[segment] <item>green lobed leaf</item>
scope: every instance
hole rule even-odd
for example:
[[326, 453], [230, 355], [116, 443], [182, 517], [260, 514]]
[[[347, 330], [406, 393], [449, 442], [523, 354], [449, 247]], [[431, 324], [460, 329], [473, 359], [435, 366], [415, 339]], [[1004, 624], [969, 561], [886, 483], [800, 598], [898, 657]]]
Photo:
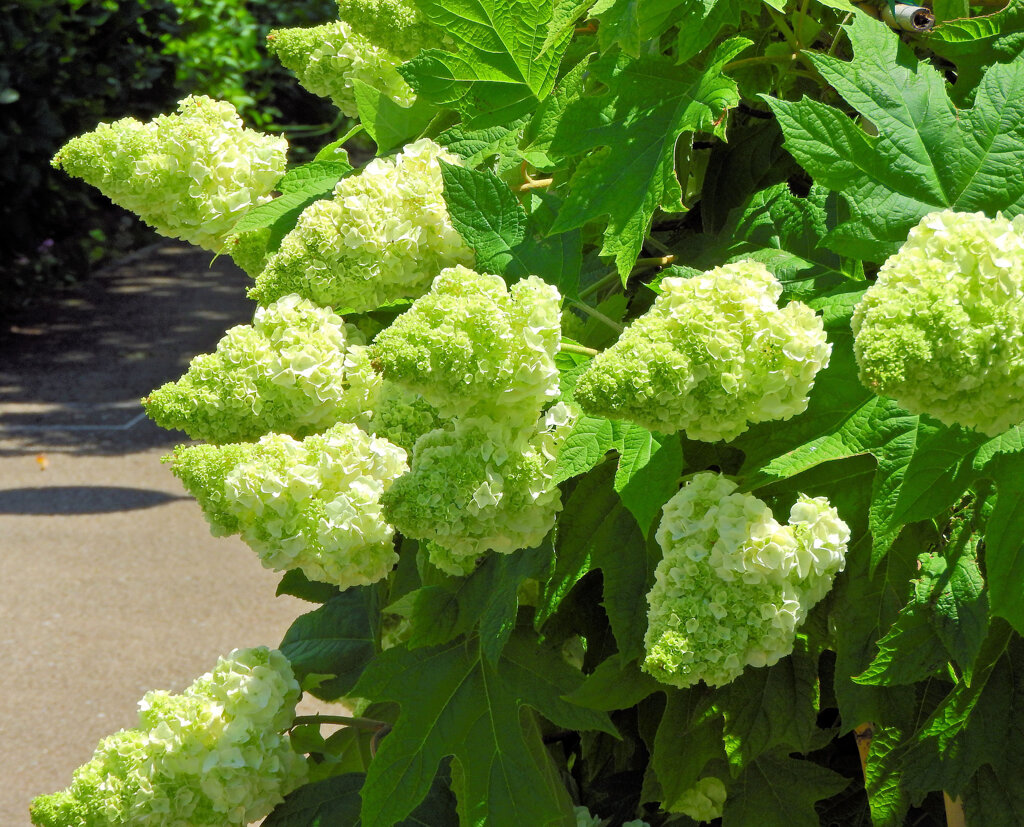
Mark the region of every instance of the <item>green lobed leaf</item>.
[[538, 241], [529, 224], [536, 224], [538, 212], [544, 209], [544, 201], [540, 200], [529, 219], [523, 206], [505, 183], [489, 170], [474, 170], [441, 161], [445, 199], [452, 222], [464, 240], [476, 252], [476, 266], [479, 271], [501, 275], [510, 283], [534, 274], [563, 289], [563, 293], [575, 294], [574, 280], [578, 279], [580, 236], [578, 232], [571, 232]]
[[722, 820], [723, 827], [748, 827], [755, 824], [759, 827], [819, 827], [820, 822], [814, 806], [816, 802], [840, 792], [849, 785], [850, 780], [820, 765], [782, 755], [763, 755], [747, 767], [732, 786], [725, 804]]
[[854, 49], [855, 61], [848, 62], [809, 51], [809, 57], [823, 77], [877, 129], [877, 136], [869, 135], [839, 110], [808, 98], [793, 102], [767, 98], [785, 133], [785, 146], [817, 182], [842, 194], [852, 217], [830, 234], [826, 243], [840, 254], [881, 262], [904, 242], [909, 231], [926, 213], [943, 209], [995, 213], [998, 209], [1011, 218], [1024, 210], [1024, 180], [1018, 173], [1024, 158], [1024, 59], [992, 66], [981, 81], [971, 109], [957, 109], [947, 95], [944, 77], [927, 63], [920, 63], [887, 25], [859, 14], [846, 28]]
[[553, 552], [549, 542], [534, 549], [523, 549], [508, 555], [491, 554], [467, 577], [449, 579], [443, 584], [424, 587], [416, 592], [411, 617], [411, 634], [409, 642], [410, 647], [432, 646], [447, 643], [457, 636], [468, 633], [478, 626], [481, 651], [491, 663], [495, 663], [515, 625], [518, 606], [518, 589], [525, 580], [542, 576], [551, 565]]
[[722, 738], [722, 718], [711, 711], [712, 692], [704, 686], [684, 690], [664, 688], [666, 695], [665, 708], [652, 741], [648, 743], [651, 754], [651, 767], [661, 791], [661, 807], [670, 812], [678, 812], [678, 799], [694, 786], [709, 763], [725, 760]]
[[287, 631], [279, 648], [288, 659], [300, 683], [308, 675], [330, 675], [334, 677], [319, 684], [311, 693], [324, 700], [333, 700], [348, 693], [374, 655], [377, 603], [375, 590], [371, 587], [355, 587], [340, 593], [312, 612], [299, 616]]
[[638, 663], [634, 661], [624, 662], [621, 655], [615, 654], [603, 660], [576, 690], [565, 698], [571, 702], [588, 708], [606, 711], [630, 708], [655, 692], [667, 691], [667, 687], [640, 670]]
[[283, 576], [275, 592], [277, 596], [288, 594], [313, 603], [324, 603], [340, 593], [338, 587], [332, 584], [311, 580], [299, 569], [289, 569]]
[[599, 22], [598, 39], [602, 53], [617, 44], [622, 52], [635, 58], [640, 58], [641, 44], [658, 36], [671, 26], [676, 16], [676, 11], [686, 0], [598, 0], [590, 10], [590, 16]]
[[986, 69], [994, 63], [1007, 63], [1019, 56], [1024, 50], [1024, 0], [1009, 0], [1006, 6], [991, 14], [969, 17], [965, 2], [961, 19], [943, 20], [938, 7], [934, 9], [941, 22], [927, 37], [927, 47], [937, 54], [953, 62], [957, 69], [957, 80], [952, 93], [965, 100], [980, 81]]
[[437, 108], [427, 101], [418, 99], [409, 107], [403, 107], [382, 91], [354, 77], [352, 83], [360, 120], [373, 141], [377, 144], [377, 154], [381, 155], [390, 152], [421, 133], [437, 112]]
[[613, 486], [626, 507], [636, 519], [645, 537], [649, 534], [652, 523], [665, 503], [675, 494], [679, 487], [679, 479], [683, 466], [683, 456], [679, 434], [669, 435], [654, 434], [643, 427], [632, 423], [626, 423], [621, 434], [621, 448], [619, 462]]
[[527, 119], [523, 117], [515, 119], [508, 123], [479, 129], [468, 129], [462, 124], [458, 124], [442, 132], [435, 140], [450, 151], [462, 158], [466, 167], [475, 168], [490, 162], [492, 158], [497, 157], [495, 171], [499, 174], [521, 163], [519, 145]]
[[985, 533], [985, 565], [992, 613], [1009, 621], [1019, 634], [1024, 628], [1024, 600], [1020, 599], [1024, 591], [1024, 459], [1017, 455], [999, 456], [986, 468], [986, 475], [995, 481], [996, 499]]
[[400, 72], [418, 94], [436, 104], [455, 108], [465, 116], [472, 128], [496, 125], [526, 114], [550, 93], [563, 54], [573, 34], [569, 28], [545, 49], [545, 36], [554, 11], [554, 0], [425, 0], [417, 7], [459, 44], [455, 53], [434, 49], [427, 50], [400, 68]]
[[561, 448], [556, 463], [554, 474], [554, 482], [559, 483], [588, 472], [602, 460], [606, 453], [616, 447], [618, 443], [616, 432], [612, 422], [604, 418], [582, 415], [574, 423]]
[[805, 752], [810, 749], [812, 736], [816, 728], [818, 700], [817, 668], [815, 660], [802, 649], [798, 648], [789, 656], [770, 667], [746, 669], [740, 677], [717, 692], [713, 700], [715, 710], [724, 717], [723, 744], [734, 771], [740, 771], [760, 756], [778, 747], [786, 747], [791, 751]]
[[391, 731], [381, 742], [363, 788], [362, 820], [368, 824], [390, 824], [405, 818], [423, 798], [442, 758], [453, 755], [453, 778], [463, 821], [502, 827], [519, 827], [523, 824], [575, 826], [571, 803], [563, 786], [546, 771], [547, 758], [535, 727], [524, 730], [519, 711], [526, 705], [561, 727], [578, 730], [596, 729], [616, 734], [606, 714], [571, 705], [561, 697], [576, 688], [583, 678], [554, 651], [539, 646], [531, 633], [514, 632], [496, 665], [488, 663], [473, 640], [425, 649], [391, 648], [372, 661], [353, 691], [357, 696], [401, 704], [402, 712]]
[[570, 184], [570, 194], [553, 228], [555, 232], [576, 228], [604, 214], [609, 217], [601, 254], [613, 256], [623, 281], [628, 276], [638, 256], [655, 209], [663, 203], [674, 180], [674, 150], [680, 134], [699, 131], [721, 133], [723, 114], [740, 100], [735, 82], [721, 74], [722, 66], [749, 46], [751, 41], [735, 37], [718, 46], [703, 69], [679, 67], [664, 59], [647, 57], [632, 59], [627, 55], [610, 53], [589, 66], [590, 75], [607, 87], [607, 92], [570, 103], [552, 142], [551, 153], [571, 156], [597, 149], [580, 162]]

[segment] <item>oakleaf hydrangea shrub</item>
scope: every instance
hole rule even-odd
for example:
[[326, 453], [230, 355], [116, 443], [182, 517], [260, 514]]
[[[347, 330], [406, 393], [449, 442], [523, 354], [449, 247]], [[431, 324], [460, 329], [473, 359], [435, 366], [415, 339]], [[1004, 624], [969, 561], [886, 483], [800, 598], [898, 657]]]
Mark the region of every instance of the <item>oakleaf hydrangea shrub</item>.
[[534, 425], [541, 408], [558, 396], [558, 372], [553, 358], [559, 347], [559, 295], [557, 289], [534, 276], [507, 287], [503, 279], [457, 266], [440, 272], [429, 291], [375, 338], [370, 354], [385, 378], [419, 393], [444, 416], [486, 416], [512, 424]]
[[272, 190], [285, 171], [287, 140], [244, 128], [232, 104], [201, 96], [190, 96], [179, 102], [177, 114], [160, 116], [145, 124], [130, 117], [98, 126], [96, 130], [69, 141], [55, 156], [52, 164], [96, 187], [116, 204], [134, 212], [162, 235], [181, 239], [217, 253], [236, 223], [250, 207], [269, 201]]
[[788, 418], [805, 411], [815, 375], [828, 364], [831, 348], [825, 337], [822, 321], [805, 304], [795, 301], [778, 308], [782, 285], [761, 263], [742, 260], [691, 278], [670, 277], [661, 281], [661, 293], [651, 310], [635, 321], [612, 347], [595, 358], [576, 386], [575, 397], [587, 413], [627, 419], [664, 434], [685, 431], [688, 437], [711, 442], [733, 439], [754, 423]]
[[457, 164], [457, 158], [432, 141], [425, 139], [408, 145], [394, 158], [372, 160], [360, 173], [339, 181], [332, 198], [316, 201], [302, 212], [294, 230], [287, 234], [248, 294], [263, 306], [295, 292], [318, 304], [356, 312], [370, 310], [387, 303], [423, 294], [440, 270], [457, 265], [472, 265], [474, 256], [451, 223], [443, 196], [439, 160]]
[[[64, 792], [36, 801], [36, 824], [146, 824], [132, 803], [158, 790], [160, 813], [198, 812], [164, 824], [203, 824], [213, 798], [225, 824], [261, 816], [282, 795], [266, 827], [308, 827], [331, 819], [368, 825], [658, 827], [720, 820], [724, 827], [802, 824], [964, 823], [970, 827], [1017, 827], [1024, 749], [1014, 694], [1024, 660], [1019, 482], [1024, 478], [1020, 363], [1024, 59], [1005, 35], [1012, 16], [946, 21], [928, 37], [896, 32], [869, 15], [812, 3], [786, 18], [766, 3], [632, 15], [622, 4], [460, 3], [451, 0], [341, 0], [341, 25], [274, 35], [273, 49], [310, 85], [347, 102], [360, 77], [377, 90], [310, 164], [291, 168], [282, 195], [249, 211], [222, 247], [254, 278], [255, 317], [146, 402], [154, 419], [204, 442], [177, 448], [170, 462], [217, 534], [238, 534], [281, 579], [279, 591], [313, 603], [281, 641], [296, 681], [339, 713], [292, 720], [308, 784], [281, 757], [256, 792], [217, 773], [172, 784], [145, 751], [198, 716], [113, 736]], [[350, 128], [386, 150], [342, 164]], [[92, 165], [130, 165], [96, 142]], [[399, 76], [417, 96], [411, 108], [388, 90]]]
[[286, 658], [278, 651], [262, 647], [235, 651], [219, 660], [213, 670], [197, 679], [180, 694], [152, 690], [140, 701], [139, 727], [113, 734], [100, 742], [91, 761], [76, 770], [71, 786], [65, 791], [37, 798], [32, 807], [33, 822], [44, 827], [102, 827], [120, 825], [163, 827], [173, 824], [204, 825], [246, 825], [269, 814], [285, 795], [303, 783], [307, 775], [306, 760], [293, 750], [286, 730], [291, 726], [301, 689]]
[[905, 245], [884, 263], [875, 281], [856, 308], [852, 321], [861, 380], [875, 393], [892, 397], [911, 413], [927, 413], [948, 425], [959, 424], [995, 436], [1024, 421], [1024, 215], [1011, 219], [949, 210], [928, 214], [911, 231]]
[[737, 483], [721, 475], [705, 472], [695, 475], [666, 505], [655, 537], [664, 554], [656, 569], [656, 583], [647, 598], [649, 606], [644, 669], [662, 682], [683, 688], [701, 681], [710, 686], [723, 686], [738, 677], [746, 666], [769, 666], [792, 652], [796, 632], [813, 606], [829, 591], [836, 574], [844, 569], [849, 529], [825, 499], [801, 496], [791, 511], [789, 525], [779, 525], [765, 503], [750, 494], [736, 493]]
[[397, 561], [393, 540], [394, 530], [382, 515], [381, 497], [408, 469], [406, 452], [386, 440], [367, 434], [355, 425], [343, 423], [300, 441], [283, 434], [268, 434], [252, 445], [178, 447], [173, 456], [173, 471], [202, 505], [213, 535], [238, 534], [259, 556], [264, 567], [279, 571], [299, 569], [311, 580], [331, 583], [343, 588], [373, 583], [385, 577]]
[[272, 431], [302, 437], [343, 421], [367, 423], [381, 386], [379, 376], [372, 370], [363, 335], [328, 308], [321, 308], [293, 294], [256, 311], [252, 325], [240, 325], [230, 329], [212, 354], [196, 356], [184, 376], [155, 390], [143, 401], [148, 415], [162, 427], [183, 430], [191, 437], [217, 443], [252, 440]]
[[355, 118], [358, 114], [353, 83], [355, 79], [379, 89], [399, 104], [409, 106], [416, 96], [395, 69], [400, 61], [362, 35], [358, 34], [343, 20], [314, 27], [278, 29], [267, 35], [268, 46], [286, 68], [294, 72], [302, 86], [315, 95], [327, 98], [346, 116]]

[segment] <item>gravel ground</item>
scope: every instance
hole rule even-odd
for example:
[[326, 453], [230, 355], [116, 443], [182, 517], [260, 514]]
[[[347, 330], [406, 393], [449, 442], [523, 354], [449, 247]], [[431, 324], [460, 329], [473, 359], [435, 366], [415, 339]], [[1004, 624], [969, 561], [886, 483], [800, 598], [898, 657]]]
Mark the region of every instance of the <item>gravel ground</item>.
[[73, 769], [88, 759], [99, 738], [135, 723], [137, 702], [149, 688], [180, 689], [213, 666], [218, 656], [240, 646], [277, 645], [294, 617], [312, 607], [292, 598], [273, 596], [279, 576], [261, 568], [253, 553], [236, 538], [212, 538], [198, 508], [159, 459], [185, 436], [160, 430], [142, 416], [139, 398], [166, 381], [179, 377], [194, 354], [212, 349], [227, 327], [250, 321], [253, 307], [243, 294], [247, 279], [231, 262], [182, 245], [166, 243], [141, 251], [18, 319], [0, 322], [0, 585], [0, 744], [0, 826], [27, 826], [30, 797], [66, 787]]

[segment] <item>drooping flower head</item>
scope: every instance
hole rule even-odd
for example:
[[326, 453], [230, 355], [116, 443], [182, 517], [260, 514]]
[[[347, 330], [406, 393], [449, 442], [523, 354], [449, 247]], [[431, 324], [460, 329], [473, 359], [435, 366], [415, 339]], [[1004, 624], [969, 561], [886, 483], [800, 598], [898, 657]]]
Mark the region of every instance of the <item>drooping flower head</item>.
[[321, 305], [354, 312], [369, 311], [389, 302], [421, 296], [441, 269], [459, 264], [471, 265], [475, 257], [451, 223], [443, 197], [443, 185], [438, 160], [457, 163], [457, 158], [426, 138], [406, 146], [398, 156], [371, 161], [359, 174], [346, 177], [337, 184], [332, 198], [316, 201], [302, 212], [295, 228], [287, 235], [248, 295], [264, 306], [284, 295], [297, 293]]
[[382, 515], [381, 497], [408, 468], [406, 452], [386, 440], [366, 434], [355, 425], [342, 423], [300, 442], [286, 435], [268, 434], [254, 444], [178, 447], [173, 456], [173, 470], [200, 504], [214, 534], [236, 533], [259, 554], [264, 567], [278, 571], [300, 568], [308, 578], [345, 588], [373, 583], [385, 577], [398, 560], [393, 543], [394, 530]]
[[412, 59], [422, 50], [442, 47], [446, 41], [444, 30], [427, 19], [423, 13], [410, 0], [338, 0], [339, 16], [353, 27], [355, 31], [377, 46], [403, 60]]
[[235, 224], [250, 207], [268, 201], [275, 184], [285, 172], [287, 140], [244, 128], [232, 104], [202, 96], [190, 96], [179, 102], [177, 114], [161, 115], [146, 124], [131, 118], [100, 124], [96, 130], [71, 140], [54, 156], [53, 165], [94, 186], [115, 203], [131, 211], [163, 235], [184, 240], [218, 253]]
[[913, 414], [928, 414], [948, 425], [958, 423], [994, 437], [1024, 420], [1024, 216], [987, 218], [984, 214], [945, 211], [928, 214], [910, 233], [906, 244], [883, 264], [877, 278], [855, 310], [852, 322], [861, 381], [873, 392], [891, 397]]
[[575, 398], [584, 410], [595, 415], [628, 419], [660, 433], [684, 431], [688, 437], [710, 442], [733, 439], [754, 423], [789, 418], [805, 410], [816, 373], [828, 364], [831, 351], [820, 320], [808, 306], [794, 300], [780, 309], [781, 284], [762, 264], [752, 261], [739, 261], [691, 278], [668, 277], [661, 282], [662, 292], [650, 310], [631, 324], [612, 347], [598, 355], [576, 385]]
[[170, 825], [245, 825], [263, 818], [308, 776], [304, 758], [293, 750], [285, 730], [291, 726], [300, 689], [286, 658], [278, 651], [261, 647], [234, 651], [179, 695], [160, 690], [147, 693], [140, 703], [139, 728], [123, 730], [100, 741], [91, 761], [76, 770], [68, 790], [36, 798], [31, 807], [32, 822], [40, 827], [166, 827]]
[[559, 491], [553, 479], [558, 450], [571, 425], [572, 415], [561, 403], [548, 412], [531, 438], [496, 421], [481, 417], [456, 420], [452, 426], [427, 433], [417, 441], [410, 472], [396, 481], [383, 498], [386, 516], [404, 535], [433, 543], [428, 547], [431, 562], [452, 574], [466, 574], [477, 558], [489, 549], [503, 554], [538, 545], [550, 530], [561, 507]]
[[366, 423], [379, 390], [380, 379], [371, 367], [362, 333], [329, 310], [292, 294], [256, 312], [253, 324], [230, 328], [213, 353], [196, 356], [184, 376], [155, 390], [144, 402], [148, 415], [164, 428], [184, 430], [190, 437], [218, 443], [252, 440], [273, 431], [302, 437], [342, 421]]
[[275, 54], [284, 66], [295, 73], [301, 86], [316, 95], [330, 99], [346, 117], [358, 117], [353, 81], [358, 80], [379, 90], [403, 106], [409, 106], [416, 96], [396, 70], [401, 60], [355, 31], [345, 21], [335, 21], [315, 27], [278, 29], [270, 32], [267, 39], [268, 49]]
[[558, 372], [553, 359], [560, 345], [560, 299], [557, 289], [534, 276], [507, 287], [501, 277], [479, 274], [462, 266], [443, 270], [434, 281], [431, 289], [376, 337], [370, 351], [375, 365], [380, 367], [385, 378], [419, 393], [444, 416], [485, 416], [516, 426], [533, 427], [542, 407], [558, 395]]
[[796, 631], [810, 610], [829, 590], [836, 574], [844, 568], [849, 529], [825, 499], [801, 496], [791, 510], [789, 525], [779, 525], [766, 504], [750, 494], [736, 493], [736, 483], [718, 474], [703, 471], [692, 478], [665, 506], [656, 537], [664, 555], [656, 570], [656, 582], [648, 596], [649, 610], [644, 669], [663, 683], [685, 688], [702, 680], [711, 687], [726, 684], [738, 677], [746, 666], [770, 666], [792, 652]]

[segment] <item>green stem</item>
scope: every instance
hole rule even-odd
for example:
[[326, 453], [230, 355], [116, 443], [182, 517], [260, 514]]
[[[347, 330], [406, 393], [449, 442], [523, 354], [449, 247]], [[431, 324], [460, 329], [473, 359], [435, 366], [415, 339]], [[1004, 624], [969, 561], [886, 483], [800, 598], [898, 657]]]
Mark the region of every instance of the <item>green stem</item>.
[[576, 353], [593, 357], [599, 355], [600, 351], [595, 349], [563, 341], [560, 344], [560, 350], [568, 352]]
[[624, 327], [585, 303], [578, 301], [570, 301], [571, 305], [576, 308], [595, 319], [601, 322], [610, 328], [621, 334], [624, 330]]
[[308, 724], [318, 725], [325, 724], [338, 724], [368, 730], [378, 730], [389, 725], [385, 722], [370, 719], [336, 715], [325, 715], [317, 713], [312, 715], [295, 716], [293, 726]]
[[579, 298], [582, 299], [598, 292], [605, 287], [613, 283], [621, 281], [617, 270], [613, 270], [588, 287], [579, 292]]
[[748, 66], [768, 64], [783, 64], [790, 63], [798, 58], [795, 53], [790, 55], [781, 55], [777, 56], [763, 55], [746, 58], [730, 62], [724, 65], [722, 71], [725, 72], [738, 68], [742, 68]]

